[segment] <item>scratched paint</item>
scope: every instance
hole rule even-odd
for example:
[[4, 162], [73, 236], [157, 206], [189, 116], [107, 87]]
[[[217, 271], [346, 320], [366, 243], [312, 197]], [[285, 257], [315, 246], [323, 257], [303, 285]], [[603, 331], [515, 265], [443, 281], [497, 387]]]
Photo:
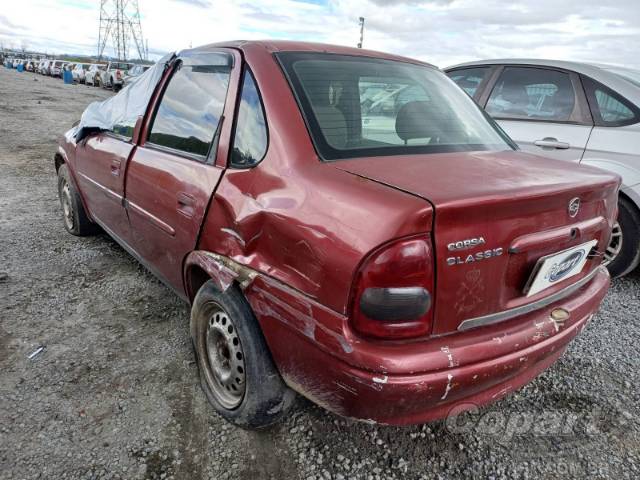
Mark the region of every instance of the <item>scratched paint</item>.
[[450, 369], [451, 368], [459, 366], [459, 362], [458, 361], [454, 359], [454, 356], [448, 346], [445, 346], [440, 349], [446, 356], [448, 361], [448, 365]]
[[453, 375], [449, 374], [448, 373], [447, 378], [448, 380], [445, 389], [444, 393], [441, 398], [441, 400], [445, 400], [447, 397], [449, 393], [452, 388]]

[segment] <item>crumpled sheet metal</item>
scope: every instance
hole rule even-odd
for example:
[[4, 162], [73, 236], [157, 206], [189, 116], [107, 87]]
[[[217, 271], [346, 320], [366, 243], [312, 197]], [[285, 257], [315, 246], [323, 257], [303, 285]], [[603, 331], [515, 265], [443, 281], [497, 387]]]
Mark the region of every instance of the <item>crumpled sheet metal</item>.
[[76, 129], [74, 137], [77, 143], [91, 133], [99, 131], [110, 131], [117, 125], [134, 127], [138, 117], [143, 116], [155, 89], [162, 77], [166, 67], [176, 56], [173, 52], [164, 56], [153, 66], [140, 76], [132, 83], [126, 86], [117, 94], [101, 102], [93, 102], [86, 108]]

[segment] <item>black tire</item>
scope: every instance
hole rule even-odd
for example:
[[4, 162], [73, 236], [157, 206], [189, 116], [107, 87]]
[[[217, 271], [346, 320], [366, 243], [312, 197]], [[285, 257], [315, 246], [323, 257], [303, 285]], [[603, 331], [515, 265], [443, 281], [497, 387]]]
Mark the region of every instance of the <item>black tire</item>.
[[258, 323], [248, 303], [239, 289], [233, 284], [224, 293], [218, 290], [210, 279], [199, 290], [194, 300], [191, 311], [191, 335], [199, 371], [201, 386], [208, 400], [218, 413], [228, 421], [240, 427], [253, 429], [265, 427], [280, 420], [294, 402], [295, 393], [286, 386], [274, 364]]
[[63, 217], [63, 222], [66, 230], [70, 233], [77, 236], [86, 236], [98, 233], [100, 229], [96, 224], [90, 221], [85, 211], [80, 197], [71, 179], [67, 166], [63, 163], [58, 170], [58, 193], [61, 204]]
[[[618, 220], [621, 235], [619, 240], [622, 244], [618, 246], [619, 252], [610, 261], [607, 265], [607, 267], [612, 277], [620, 277], [629, 273], [637, 267], [640, 262], [640, 213], [633, 204], [624, 198], [620, 198], [618, 204], [619, 209]], [[612, 244], [614, 238], [608, 247], [610, 250], [613, 246]]]

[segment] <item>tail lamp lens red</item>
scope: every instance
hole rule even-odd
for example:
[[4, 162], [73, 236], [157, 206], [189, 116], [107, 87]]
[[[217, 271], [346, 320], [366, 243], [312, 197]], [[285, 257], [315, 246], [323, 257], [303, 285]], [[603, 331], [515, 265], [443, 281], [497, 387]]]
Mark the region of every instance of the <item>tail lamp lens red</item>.
[[374, 251], [363, 264], [357, 276], [351, 305], [353, 326], [360, 334], [381, 338], [404, 338], [421, 336], [430, 333], [433, 317], [432, 301], [433, 283], [433, 261], [431, 244], [429, 238], [413, 238], [398, 241]]

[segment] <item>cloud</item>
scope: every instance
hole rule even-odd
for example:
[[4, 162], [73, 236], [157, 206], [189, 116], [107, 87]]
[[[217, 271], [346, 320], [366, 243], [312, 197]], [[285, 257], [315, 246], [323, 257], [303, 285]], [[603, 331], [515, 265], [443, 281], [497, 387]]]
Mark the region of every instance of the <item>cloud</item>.
[[13, 29], [17, 29], [19, 27], [18, 26], [12, 23], [6, 16], [2, 15], [0, 15], [0, 26], [7, 28]]
[[182, 3], [195, 6], [198, 7], [206, 8], [211, 6], [210, 2], [206, 0], [172, 0], [177, 3]]
[[381, 7], [386, 7], [394, 5], [412, 5], [414, 6], [424, 4], [447, 4], [451, 3], [456, 0], [371, 0], [371, 3]]
[[[274, 0], [233, 2], [222, 0], [139, 0], [143, 34], [156, 58], [164, 52], [226, 40], [268, 38], [304, 40], [355, 46], [359, 39], [358, 17], [365, 16], [364, 47], [418, 58], [442, 67], [465, 61], [501, 57], [531, 57], [613, 63], [640, 68], [637, 47], [640, 43], [640, 3], [636, 0], [621, 0], [605, 3], [600, 0], [441, 0]], [[22, 0], [9, 3], [0, 16], [0, 42], [17, 46], [24, 40], [33, 48], [59, 52], [96, 53], [100, 2], [72, 1]], [[73, 5], [83, 3], [83, 8]]]

